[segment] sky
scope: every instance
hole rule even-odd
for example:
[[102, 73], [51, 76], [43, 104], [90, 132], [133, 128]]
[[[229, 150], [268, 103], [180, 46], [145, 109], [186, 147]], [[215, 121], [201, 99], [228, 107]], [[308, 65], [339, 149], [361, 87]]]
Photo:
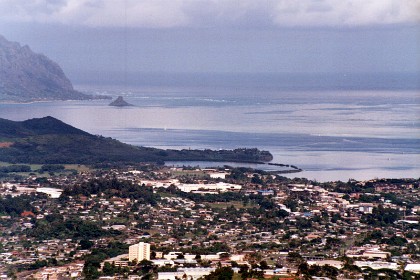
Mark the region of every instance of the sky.
[[33, 51], [42, 53], [59, 63], [69, 77], [77, 81], [111, 77], [120, 73], [318, 73], [420, 73], [420, 0], [218, 0], [0, 0], [0, 34], [11, 40], [30, 46]]

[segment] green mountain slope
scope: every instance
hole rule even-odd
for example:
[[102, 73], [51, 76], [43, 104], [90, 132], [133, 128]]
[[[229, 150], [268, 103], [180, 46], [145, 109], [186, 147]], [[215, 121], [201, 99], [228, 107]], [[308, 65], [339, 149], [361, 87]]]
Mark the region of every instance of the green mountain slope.
[[63, 163], [92, 164], [96, 163], [119, 162], [125, 163], [134, 162], [158, 162], [170, 160], [196, 160], [250, 162], [272, 161], [272, 156], [269, 152], [256, 149], [243, 149], [214, 151], [210, 150], [165, 150], [153, 148], [138, 147], [122, 143], [114, 139], [93, 135], [71, 126], [52, 117], [40, 118], [17, 122], [4, 119], [0, 119], [0, 161], [15, 163], [52, 163], [56, 164]]
[[48, 116], [43, 118], [26, 120], [21, 122], [17, 122], [5, 119], [0, 119], [0, 137], [11, 138], [16, 138], [40, 135], [56, 134], [61, 135], [67, 135], [71, 134], [76, 135], [83, 135], [88, 136], [90, 134], [81, 130], [68, 125], [61, 121], [52, 117]]

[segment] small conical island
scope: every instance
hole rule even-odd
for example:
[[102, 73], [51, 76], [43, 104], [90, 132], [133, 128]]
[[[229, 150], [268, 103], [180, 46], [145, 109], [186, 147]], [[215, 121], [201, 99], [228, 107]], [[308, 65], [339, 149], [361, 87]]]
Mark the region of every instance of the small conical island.
[[122, 96], [119, 96], [118, 98], [109, 104], [109, 106], [122, 107], [131, 106], [135, 106], [125, 101]]

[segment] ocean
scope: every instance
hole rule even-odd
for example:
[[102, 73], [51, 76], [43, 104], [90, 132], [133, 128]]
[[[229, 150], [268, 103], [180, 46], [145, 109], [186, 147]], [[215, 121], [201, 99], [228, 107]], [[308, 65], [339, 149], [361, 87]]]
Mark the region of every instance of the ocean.
[[[109, 95], [115, 97], [121, 95], [128, 102], [136, 106], [120, 108], [107, 106], [110, 100], [37, 102], [24, 104], [0, 103], [0, 117], [15, 120], [22, 120], [50, 115], [90, 133], [114, 138], [133, 145], [180, 149], [230, 149], [242, 147], [254, 147], [270, 151], [274, 156], [273, 162], [296, 165], [305, 171], [299, 173], [284, 175], [290, 177], [303, 177], [320, 181], [347, 180], [351, 179], [362, 180], [377, 178], [420, 178], [420, 95], [418, 90], [412, 89], [388, 88], [316, 87], [278, 87], [272, 84], [261, 86], [248, 80], [243, 83], [190, 83], [186, 87], [178, 84], [158, 85], [134, 85], [130, 86], [112, 85], [78, 85], [74, 87], [84, 92]], [[184, 162], [179, 164], [197, 164]]]

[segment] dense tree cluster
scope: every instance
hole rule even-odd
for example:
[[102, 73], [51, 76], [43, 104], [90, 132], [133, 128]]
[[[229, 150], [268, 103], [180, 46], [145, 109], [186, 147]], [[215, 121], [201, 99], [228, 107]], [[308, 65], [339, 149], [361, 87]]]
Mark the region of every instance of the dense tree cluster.
[[366, 214], [361, 217], [361, 222], [371, 225], [376, 226], [384, 226], [395, 223], [400, 217], [400, 213], [398, 210], [390, 208], [384, 208], [381, 204], [377, 207], [373, 208], [372, 214]]
[[338, 269], [332, 266], [328, 265], [321, 266], [317, 265], [309, 265], [305, 262], [299, 265], [298, 270], [299, 274], [303, 275], [304, 279], [311, 279], [312, 276], [321, 277], [327, 277], [331, 279], [336, 279], [339, 273]]
[[159, 192], [164, 193], [168, 193], [176, 195], [176, 196], [192, 200], [196, 203], [202, 203], [206, 202], [210, 203], [217, 202], [227, 202], [245, 200], [250, 200], [241, 193], [231, 192], [227, 192], [216, 194], [203, 194], [205, 195], [195, 193], [187, 192], [180, 191], [176, 186], [172, 185], [167, 188], [159, 188]]
[[[106, 259], [110, 258], [126, 253], [128, 250], [128, 245], [120, 242], [110, 242], [106, 248], [94, 249], [92, 250], [91, 254], [84, 256], [85, 264], [83, 271], [85, 279], [97, 279], [102, 274], [99, 270], [101, 262]], [[112, 275], [120, 271], [124, 273], [125, 271], [117, 268], [111, 264], [108, 264], [103, 272], [106, 275]]]
[[68, 238], [83, 239], [90, 239], [113, 234], [118, 234], [118, 232], [111, 232], [101, 229], [97, 223], [76, 219], [72, 219], [64, 220], [63, 216], [59, 214], [52, 214], [47, 216], [43, 219], [36, 220], [34, 227], [31, 229], [29, 229], [27, 235], [34, 237], [38, 239], [48, 239], [59, 238], [64, 239]]
[[89, 196], [93, 194], [96, 195], [101, 195], [106, 198], [117, 197], [134, 199], [138, 200], [143, 203], [148, 204], [155, 205], [160, 199], [160, 195], [154, 194], [152, 188], [148, 187], [144, 185], [140, 186], [133, 183], [129, 181], [122, 181], [114, 178], [112, 179], [96, 179], [86, 182], [64, 188], [63, 196], [75, 196], [80, 195]]
[[231, 280], [233, 276], [234, 272], [233, 272], [232, 268], [228, 267], [222, 267], [218, 268], [214, 271], [208, 275], [203, 278], [206, 280]]
[[66, 168], [65, 167], [64, 165], [54, 164], [45, 164], [41, 166], [40, 171], [45, 172], [53, 172], [62, 171]]
[[32, 206], [31, 207], [31, 202], [37, 197], [34, 195], [22, 195], [14, 197], [8, 195], [4, 197], [0, 197], [0, 214], [4, 213], [8, 215], [15, 216], [21, 215], [22, 212], [27, 211], [32, 211], [34, 210]]
[[31, 167], [28, 165], [10, 165], [8, 166], [4, 166], [0, 167], [0, 173], [4, 173], [21, 172], [31, 172]]

